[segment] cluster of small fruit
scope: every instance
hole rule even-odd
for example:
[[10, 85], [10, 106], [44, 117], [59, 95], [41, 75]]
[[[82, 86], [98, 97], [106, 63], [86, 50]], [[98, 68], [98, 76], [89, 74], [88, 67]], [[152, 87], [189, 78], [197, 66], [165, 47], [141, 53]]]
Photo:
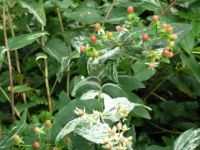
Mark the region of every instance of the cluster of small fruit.
[[[46, 120], [44, 123], [44, 127], [43, 125], [41, 128], [37, 126], [38, 127], [35, 127], [33, 132], [35, 132], [33, 133], [37, 136], [37, 140], [36, 140], [31, 144], [33, 145], [25, 145], [27, 144], [23, 141], [23, 137], [22, 137], [17, 134], [16, 133], [13, 137], [14, 143], [14, 147], [21, 149], [24, 149], [26, 147], [31, 147], [35, 149], [39, 149], [41, 148], [41, 144], [40, 139], [41, 141], [41, 135], [46, 135], [46, 134], [51, 127], [51, 123], [52, 124], [50, 120]], [[58, 148], [57, 147], [53, 147], [53, 149], [51, 150], [58, 150]]]
[[[173, 50], [175, 44], [174, 40], [177, 39], [177, 35], [173, 32], [173, 27], [166, 23], [161, 23], [159, 19], [159, 16], [153, 14], [152, 18], [152, 22], [150, 26], [149, 25], [150, 30], [155, 29], [155, 33], [148, 34], [148, 30], [144, 30], [140, 35], [140, 37], [138, 43], [142, 43], [140, 46], [144, 49], [144, 53], [147, 57], [148, 55], [149, 61], [145, 64], [147, 64], [149, 68], [155, 68], [159, 63], [160, 62], [156, 60], [160, 60], [162, 56], [163, 57], [168, 58], [172, 58], [173, 54], [172, 50]], [[80, 47], [80, 51], [87, 56], [95, 58], [97, 58], [102, 55], [101, 49], [104, 49], [104, 42], [107, 41], [107, 43], [115, 43], [117, 47], [118, 46], [123, 45], [118, 39], [122, 32], [127, 33], [134, 36], [134, 33], [131, 33], [132, 23], [137, 22], [140, 20], [138, 16], [134, 11], [134, 9], [132, 6], [128, 6], [127, 11], [128, 15], [124, 25], [122, 26], [119, 25], [115, 26], [115, 31], [111, 32], [112, 31], [106, 31], [103, 26], [102, 26], [98, 23], [94, 24], [93, 26], [95, 30], [94, 34], [90, 35], [90, 37], [89, 38], [85, 37], [85, 43]], [[149, 50], [148, 44], [149, 45], [153, 44], [150, 42], [154, 42], [157, 37], [161, 38], [162, 39], [168, 43], [166, 47], [154, 50]], [[134, 39], [133, 38], [132, 43], [129, 43], [130, 45], [135, 43]], [[136, 34], [135, 38], [138, 38]], [[113, 47], [113, 45], [110, 46]]]
[[121, 150], [125, 150], [131, 147], [132, 143], [132, 138], [133, 140], [132, 136], [126, 137], [123, 136], [124, 132], [125, 132], [129, 129], [128, 128], [126, 125], [122, 125], [122, 123], [120, 122], [116, 124], [117, 125], [112, 128], [109, 128], [108, 130], [107, 137], [105, 137], [104, 142], [103, 148], [106, 149], [110, 150], [113, 149]]

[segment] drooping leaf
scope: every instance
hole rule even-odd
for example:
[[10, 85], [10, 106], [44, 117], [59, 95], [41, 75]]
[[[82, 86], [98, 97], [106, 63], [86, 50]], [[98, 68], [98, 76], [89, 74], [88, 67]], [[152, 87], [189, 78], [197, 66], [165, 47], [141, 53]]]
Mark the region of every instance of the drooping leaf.
[[57, 61], [61, 63], [64, 60], [61, 60], [65, 57], [69, 57], [70, 55], [70, 51], [68, 47], [59, 39], [51, 39], [51, 40], [47, 42], [44, 48], [47, 53], [52, 57], [56, 59]]
[[33, 14], [36, 18], [38, 21], [39, 22], [44, 26], [46, 25], [46, 18], [45, 11], [43, 7], [43, 4], [38, 3], [32, 0], [18, 0], [19, 4], [24, 8], [28, 9], [29, 13]]
[[186, 131], [179, 136], [176, 141], [175, 141], [173, 150], [196, 150], [196, 149], [200, 144], [200, 129], [190, 129]]
[[2, 46], [0, 48], [0, 69], [1, 69], [3, 61], [4, 61], [6, 51], [8, 50], [4, 48], [6, 47]]
[[9, 38], [8, 41], [9, 49], [12, 50], [19, 49], [31, 44], [38, 39], [38, 38], [47, 34], [47, 32], [32, 32], [34, 33], [29, 33], [20, 35], [15, 37]]

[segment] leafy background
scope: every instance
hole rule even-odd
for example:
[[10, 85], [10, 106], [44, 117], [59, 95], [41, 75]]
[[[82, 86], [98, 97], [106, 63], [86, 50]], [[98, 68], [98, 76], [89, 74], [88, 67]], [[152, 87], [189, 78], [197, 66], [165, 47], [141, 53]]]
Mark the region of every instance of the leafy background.
[[[15, 69], [13, 71], [16, 109], [21, 113], [28, 108], [31, 115], [30, 119], [32, 123], [38, 123], [52, 117], [46, 112], [48, 103], [47, 102], [44, 77], [38, 65], [42, 68], [44, 67], [43, 60], [47, 60], [48, 64], [48, 69], [50, 89], [52, 89], [55, 82], [57, 83], [51, 95], [53, 100], [54, 115], [60, 110], [64, 110], [68, 102], [72, 100], [74, 95], [69, 95], [82, 76], [87, 76], [86, 60], [78, 54], [72, 46], [71, 39], [81, 35], [89, 36], [93, 31], [92, 24], [97, 22], [104, 23], [108, 29], [113, 30], [115, 25], [121, 24], [126, 14], [126, 8], [130, 5], [134, 6], [135, 10], [144, 21], [147, 26], [150, 21], [150, 16], [154, 14], [159, 15], [161, 21], [171, 23], [176, 32], [183, 31], [179, 35], [179, 40], [176, 44], [176, 53], [170, 64], [161, 64], [156, 71], [152, 71], [145, 68], [143, 63], [139, 61], [130, 66], [129, 61], [125, 59], [121, 64], [121, 71], [134, 71], [134, 76], [119, 76], [119, 85], [126, 93], [131, 100], [135, 102], [145, 104], [152, 108], [150, 114], [146, 109], [137, 108], [131, 114], [131, 122], [135, 127], [136, 135], [135, 144], [135, 149], [142, 150], [171, 150], [174, 145], [175, 140], [183, 131], [189, 130], [183, 136], [188, 136], [194, 139], [193, 134], [194, 130], [199, 127], [200, 123], [199, 116], [200, 78], [199, 59], [200, 49], [199, 45], [200, 37], [200, 0], [179, 0], [175, 1], [174, 6], [163, 15], [163, 11], [173, 2], [169, 0], [116, 0], [113, 8], [107, 20], [104, 19], [113, 2], [108, 0], [62, 0], [58, 1], [52, 0], [41, 1], [25, 0], [14, 1], [10, 0], [10, 5], [15, 4], [15, 6], [10, 8], [10, 13], [13, 18], [13, 24], [16, 37], [12, 37], [12, 33], [9, 30], [9, 45], [11, 50], [11, 57], [15, 58], [14, 50], [18, 49], [21, 68], [21, 73]], [[2, 132], [2, 137], [8, 136], [8, 130], [14, 126], [11, 122], [10, 105], [1, 89], [0, 98], [0, 117]], [[4, 42], [1, 37], [0, 58], [0, 63], [2, 66], [0, 72], [0, 88], [9, 93], [8, 88], [9, 84], [7, 62], [4, 58], [6, 50], [3, 46]], [[62, 19], [64, 25], [64, 29], [60, 28], [59, 20], [57, 16], [57, 8], [59, 8]], [[45, 35], [46, 44], [42, 47], [39, 38]], [[26, 94], [28, 102], [26, 106], [23, 103], [22, 92]], [[184, 144], [192, 140], [188, 139], [188, 141], [182, 141], [182, 145], [177, 146], [177, 150], [184, 149]], [[112, 75], [109, 71], [107, 75], [110, 80], [115, 79], [115, 71]], [[3, 37], [2, 20], [0, 21], [0, 35]], [[70, 77], [70, 90], [65, 90], [68, 85], [66, 83]], [[12, 59], [13, 67], [17, 68], [15, 59]], [[131, 47], [127, 47], [127, 52], [130, 48]], [[40, 30], [42, 25], [44, 29]], [[54, 122], [60, 122], [59, 119]], [[88, 148], [86, 143], [85, 149]], [[26, 83], [27, 86], [22, 86]]]

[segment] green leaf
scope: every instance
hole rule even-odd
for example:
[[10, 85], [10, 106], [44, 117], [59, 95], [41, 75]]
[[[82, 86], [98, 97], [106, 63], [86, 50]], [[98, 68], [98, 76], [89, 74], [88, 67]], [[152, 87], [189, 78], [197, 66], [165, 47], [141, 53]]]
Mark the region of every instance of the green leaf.
[[8, 148], [12, 146], [14, 141], [13, 138], [15, 134], [16, 134], [20, 135], [22, 133], [26, 126], [26, 116], [27, 114], [25, 110], [22, 116], [21, 115], [21, 119], [20, 122], [16, 125], [18, 126], [13, 127], [10, 132], [9, 135], [0, 142], [0, 149], [10, 149]]
[[46, 54], [44, 53], [39, 53], [37, 54], [36, 55], [36, 61], [38, 61], [40, 59], [47, 59], [48, 58]]
[[63, 62], [63, 58], [65, 59], [67, 59], [63, 57], [68, 57], [70, 56], [70, 52], [71, 52], [69, 48], [59, 39], [51, 39], [51, 40], [47, 42], [44, 48], [47, 53], [52, 57], [56, 59], [57, 61], [61, 63]]
[[173, 28], [175, 34], [177, 34], [178, 38], [176, 40], [177, 43], [184, 39], [192, 30], [192, 25], [191, 24], [179, 23], [172, 23], [171, 25]]
[[106, 83], [108, 84], [104, 84], [102, 88], [102, 92], [103, 92], [114, 98], [121, 97], [127, 97], [127, 94], [122, 90], [124, 89], [122, 89], [117, 85], [110, 83]]
[[46, 25], [46, 18], [45, 11], [43, 7], [43, 4], [40, 4], [32, 0], [18, 0], [18, 3], [24, 8], [28, 9], [29, 13], [30, 13], [34, 15], [38, 21], [39, 22], [44, 26]]
[[119, 83], [120, 87], [126, 91], [131, 91], [137, 89], [144, 88], [145, 86], [137, 79], [133, 77], [125, 75], [121, 76], [119, 76]]
[[12, 50], [19, 49], [31, 44], [38, 39], [38, 38], [47, 34], [47, 32], [34, 32], [32, 33], [24, 34], [14, 37], [8, 39], [8, 41], [9, 49]]
[[148, 68], [146, 64], [142, 61], [137, 61], [136, 63], [132, 65], [132, 67], [135, 73], [135, 76], [134, 77], [140, 81], [145, 81], [149, 79], [154, 75], [156, 71], [155, 69], [153, 70]]
[[191, 55], [181, 54], [181, 58], [184, 65], [185, 65], [189, 68], [190, 68], [193, 74], [196, 78], [199, 83], [200, 83], [200, 65], [199, 64], [194, 57], [194, 56]]
[[90, 4], [84, 3], [79, 6], [81, 7], [76, 8], [75, 11], [65, 11], [63, 15], [69, 19], [78, 21], [79, 22], [86, 24], [92, 24], [96, 22], [101, 22], [103, 20], [102, 16], [101, 16], [99, 11], [94, 6], [93, 8]]
[[69, 122], [77, 117], [77, 116], [74, 112], [75, 109], [77, 108], [84, 109], [85, 107], [86, 113], [91, 113], [94, 111], [92, 110], [102, 111], [103, 107], [101, 102], [97, 100], [93, 100], [95, 99], [85, 101], [76, 99], [76, 100], [71, 101], [64, 106], [55, 116], [54, 122], [53, 122], [50, 134], [49, 135], [49, 136], [53, 142], [56, 138], [58, 134], [65, 125]]
[[164, 147], [159, 146], [155, 145], [153, 145], [149, 147], [144, 150], [171, 150], [172, 148], [170, 146]]
[[1, 69], [3, 61], [4, 61], [5, 55], [5, 54], [7, 50], [4, 46], [0, 46], [0, 69]]
[[180, 41], [180, 45], [184, 50], [186, 53], [191, 54], [193, 48], [195, 44], [194, 41], [195, 43], [195, 39], [192, 34], [192, 33], [188, 35], [184, 38], [184, 39]]
[[14, 89], [14, 93], [20, 93], [24, 92], [33, 91], [34, 89], [30, 87], [28, 87], [24, 85], [17, 85], [19, 86], [14, 86], [13, 91]]
[[137, 106], [131, 111], [131, 115], [134, 116], [143, 118], [147, 119], [151, 119], [151, 117], [148, 110], [143, 106], [141, 105], [142, 106]]
[[82, 93], [85, 93], [90, 90], [100, 90], [101, 88], [101, 87], [98, 81], [95, 77], [91, 77], [84, 79], [77, 83], [75, 85], [71, 93], [72, 96], [80, 96], [84, 94]]
[[175, 141], [173, 150], [196, 150], [196, 149], [200, 144], [200, 129], [195, 129], [197, 130], [191, 129], [190, 129], [186, 131], [179, 136], [176, 141]]

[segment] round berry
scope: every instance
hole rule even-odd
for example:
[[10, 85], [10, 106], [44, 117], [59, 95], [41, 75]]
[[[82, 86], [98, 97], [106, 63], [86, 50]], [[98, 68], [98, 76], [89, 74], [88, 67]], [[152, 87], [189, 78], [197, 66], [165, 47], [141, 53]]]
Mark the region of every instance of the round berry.
[[171, 36], [170, 34], [170, 39], [172, 40], [176, 40], [177, 39], [177, 35], [176, 34], [172, 34]]
[[172, 58], [173, 56], [173, 52], [170, 51], [169, 54], [168, 58]]
[[159, 17], [157, 15], [153, 15], [152, 18], [153, 23], [154, 22], [158, 22], [159, 21]]
[[173, 31], [173, 27], [169, 26], [164, 30], [167, 32], [172, 33]]
[[113, 35], [113, 33], [111, 32], [107, 32], [106, 35], [108, 39], [112, 39]]
[[21, 139], [19, 135], [15, 134], [13, 138], [14, 140], [14, 142], [18, 143], [19, 141], [20, 143]]
[[134, 8], [132, 6], [128, 6], [127, 9], [128, 14], [132, 14], [134, 12]]
[[40, 143], [38, 141], [34, 141], [33, 145], [32, 145], [35, 149], [39, 149], [40, 147]]
[[53, 147], [52, 150], [59, 150], [59, 148], [57, 147]]
[[169, 25], [167, 23], [163, 23], [162, 26], [164, 29], [167, 29]]
[[50, 120], [46, 120], [44, 124], [45, 126], [49, 128], [50, 126], [51, 128], [51, 121]]
[[90, 37], [90, 41], [95, 43], [97, 39], [95, 35], [91, 35]]
[[36, 134], [40, 133], [40, 128], [39, 127], [35, 127], [34, 130], [34, 131]]
[[118, 25], [118, 26], [115, 27], [115, 28], [117, 32], [121, 32], [122, 31], [122, 27]]
[[100, 30], [101, 26], [99, 23], [95, 23], [94, 26], [95, 30], [98, 30], [96, 31]]
[[173, 48], [175, 44], [174, 41], [170, 41], [169, 46], [171, 48]]
[[93, 58], [97, 58], [99, 56], [99, 52], [95, 50], [94, 52], [93, 50], [93, 55], [92, 53]]
[[80, 51], [84, 53], [85, 52], [88, 50], [88, 47], [84, 45], [83, 44], [80, 48]]
[[151, 69], [155, 68], [155, 64], [153, 63], [149, 63], [148, 66], [149, 69]]
[[149, 38], [148, 34], [147, 33], [143, 33], [142, 35], [142, 39], [143, 41], [147, 41]]

